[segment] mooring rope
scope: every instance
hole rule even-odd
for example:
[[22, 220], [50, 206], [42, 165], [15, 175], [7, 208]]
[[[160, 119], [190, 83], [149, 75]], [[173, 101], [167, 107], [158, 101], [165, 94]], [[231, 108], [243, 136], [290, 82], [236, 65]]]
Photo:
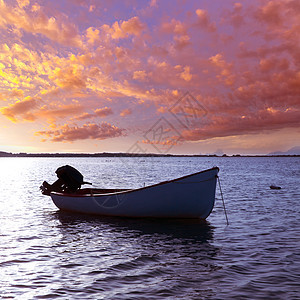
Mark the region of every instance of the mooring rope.
[[219, 176], [215, 176], [217, 177], [220, 191], [223, 204], [223, 206], [226, 218], [227, 224], [228, 226], [229, 224], [228, 218], [226, 210], [225, 203], [221, 187]]

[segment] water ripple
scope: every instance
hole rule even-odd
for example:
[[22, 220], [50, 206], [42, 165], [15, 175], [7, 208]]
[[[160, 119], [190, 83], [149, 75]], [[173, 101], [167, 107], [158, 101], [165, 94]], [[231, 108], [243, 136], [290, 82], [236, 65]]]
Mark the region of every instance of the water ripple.
[[[3, 185], [0, 201], [1, 208], [0, 213], [0, 299], [202, 299], [299, 299], [300, 265], [299, 241], [300, 201], [299, 187], [295, 183], [299, 176], [299, 158], [276, 158], [276, 163], [270, 158], [154, 158], [137, 163], [134, 158], [128, 158], [126, 164], [116, 159], [76, 159], [72, 158], [56, 159], [11, 158], [1, 160], [2, 170], [12, 170], [8, 172], [0, 172], [0, 181]], [[184, 175], [217, 165], [221, 168], [220, 174], [230, 223], [227, 227], [220, 195], [217, 193], [215, 208], [207, 221], [183, 220], [152, 220], [117, 218], [99, 218], [58, 212], [49, 198], [40, 195], [38, 187], [43, 180], [55, 181], [54, 169], [65, 164], [73, 165], [80, 170], [86, 170], [85, 179], [109, 188], [138, 187]], [[284, 188], [276, 192], [268, 188], [274, 182]], [[128, 162], [135, 171], [128, 176]]]

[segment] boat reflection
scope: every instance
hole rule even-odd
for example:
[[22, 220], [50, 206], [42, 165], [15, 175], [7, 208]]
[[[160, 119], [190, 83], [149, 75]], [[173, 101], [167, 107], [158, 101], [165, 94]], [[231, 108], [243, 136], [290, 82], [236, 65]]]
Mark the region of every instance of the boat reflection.
[[209, 273], [217, 273], [222, 267], [218, 263], [219, 248], [214, 245], [213, 240], [214, 228], [206, 221], [187, 219], [141, 219], [109, 217], [96, 217], [63, 212], [59, 211], [53, 215], [61, 235], [54, 248], [58, 255], [68, 253], [67, 261], [60, 270], [64, 271], [65, 265], [73, 267], [74, 263], [78, 268], [84, 268], [86, 273], [93, 275], [92, 287], [97, 289], [105, 287], [107, 290], [121, 286], [123, 293], [129, 281], [131, 285], [138, 286], [144, 293], [151, 285], [151, 294], [167, 293], [172, 299], [176, 299], [180, 280], [191, 285], [193, 290], [201, 281], [201, 290], [197, 295], [215, 294], [213, 288], [209, 285], [202, 285]]
[[193, 219], [157, 219], [137, 218], [103, 217], [92, 216], [80, 214], [69, 213], [61, 211], [54, 212], [54, 217], [58, 219], [61, 225], [60, 228], [66, 234], [70, 233], [74, 234], [79, 233], [87, 232], [92, 229], [92, 232], [97, 225], [100, 229], [105, 227], [105, 229], [109, 228], [111, 231], [125, 234], [128, 233], [138, 236], [145, 235], [151, 235], [162, 236], [170, 238], [204, 243], [209, 243], [213, 241], [213, 234], [214, 228], [207, 220]]

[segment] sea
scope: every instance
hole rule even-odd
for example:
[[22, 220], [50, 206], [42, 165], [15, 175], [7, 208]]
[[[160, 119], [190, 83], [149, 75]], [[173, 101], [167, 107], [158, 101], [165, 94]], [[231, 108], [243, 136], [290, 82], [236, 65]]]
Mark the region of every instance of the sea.
[[[200, 299], [300, 299], [300, 157], [116, 157], [64, 158], [2, 157], [0, 175], [0, 299]], [[57, 209], [49, 197], [41, 194], [39, 187], [45, 179], [52, 184], [56, 179], [56, 168], [67, 164], [77, 168], [94, 187], [109, 188], [136, 188], [175, 178], [216, 166], [220, 168], [219, 176], [229, 225], [227, 223], [220, 191], [217, 185], [215, 207], [206, 221], [196, 220], [173, 220], [87, 216], [62, 212]], [[281, 186], [280, 190], [270, 189], [270, 185]]]

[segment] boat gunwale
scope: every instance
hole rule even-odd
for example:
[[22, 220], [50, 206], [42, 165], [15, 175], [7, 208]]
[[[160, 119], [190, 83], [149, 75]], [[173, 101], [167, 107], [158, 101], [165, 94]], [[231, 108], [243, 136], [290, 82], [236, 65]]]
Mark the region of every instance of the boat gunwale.
[[[170, 180], [166, 181], [164, 181], [151, 185], [134, 189], [124, 189], [124, 191], [109, 193], [105, 193], [99, 194], [95, 193], [83, 194], [75, 194], [77, 193], [71, 194], [59, 192], [52, 192], [51, 191], [50, 196], [54, 195], [67, 197], [72, 198], [80, 198], [99, 197], [111, 195], [116, 195], [134, 192], [154, 187], [161, 185], [170, 183], [174, 182], [203, 173], [211, 171], [216, 170], [219, 172], [219, 167], [215, 166], [215, 167], [184, 176]], [[87, 188], [87, 189], [92, 191], [94, 189], [90, 188], [91, 189]]]

